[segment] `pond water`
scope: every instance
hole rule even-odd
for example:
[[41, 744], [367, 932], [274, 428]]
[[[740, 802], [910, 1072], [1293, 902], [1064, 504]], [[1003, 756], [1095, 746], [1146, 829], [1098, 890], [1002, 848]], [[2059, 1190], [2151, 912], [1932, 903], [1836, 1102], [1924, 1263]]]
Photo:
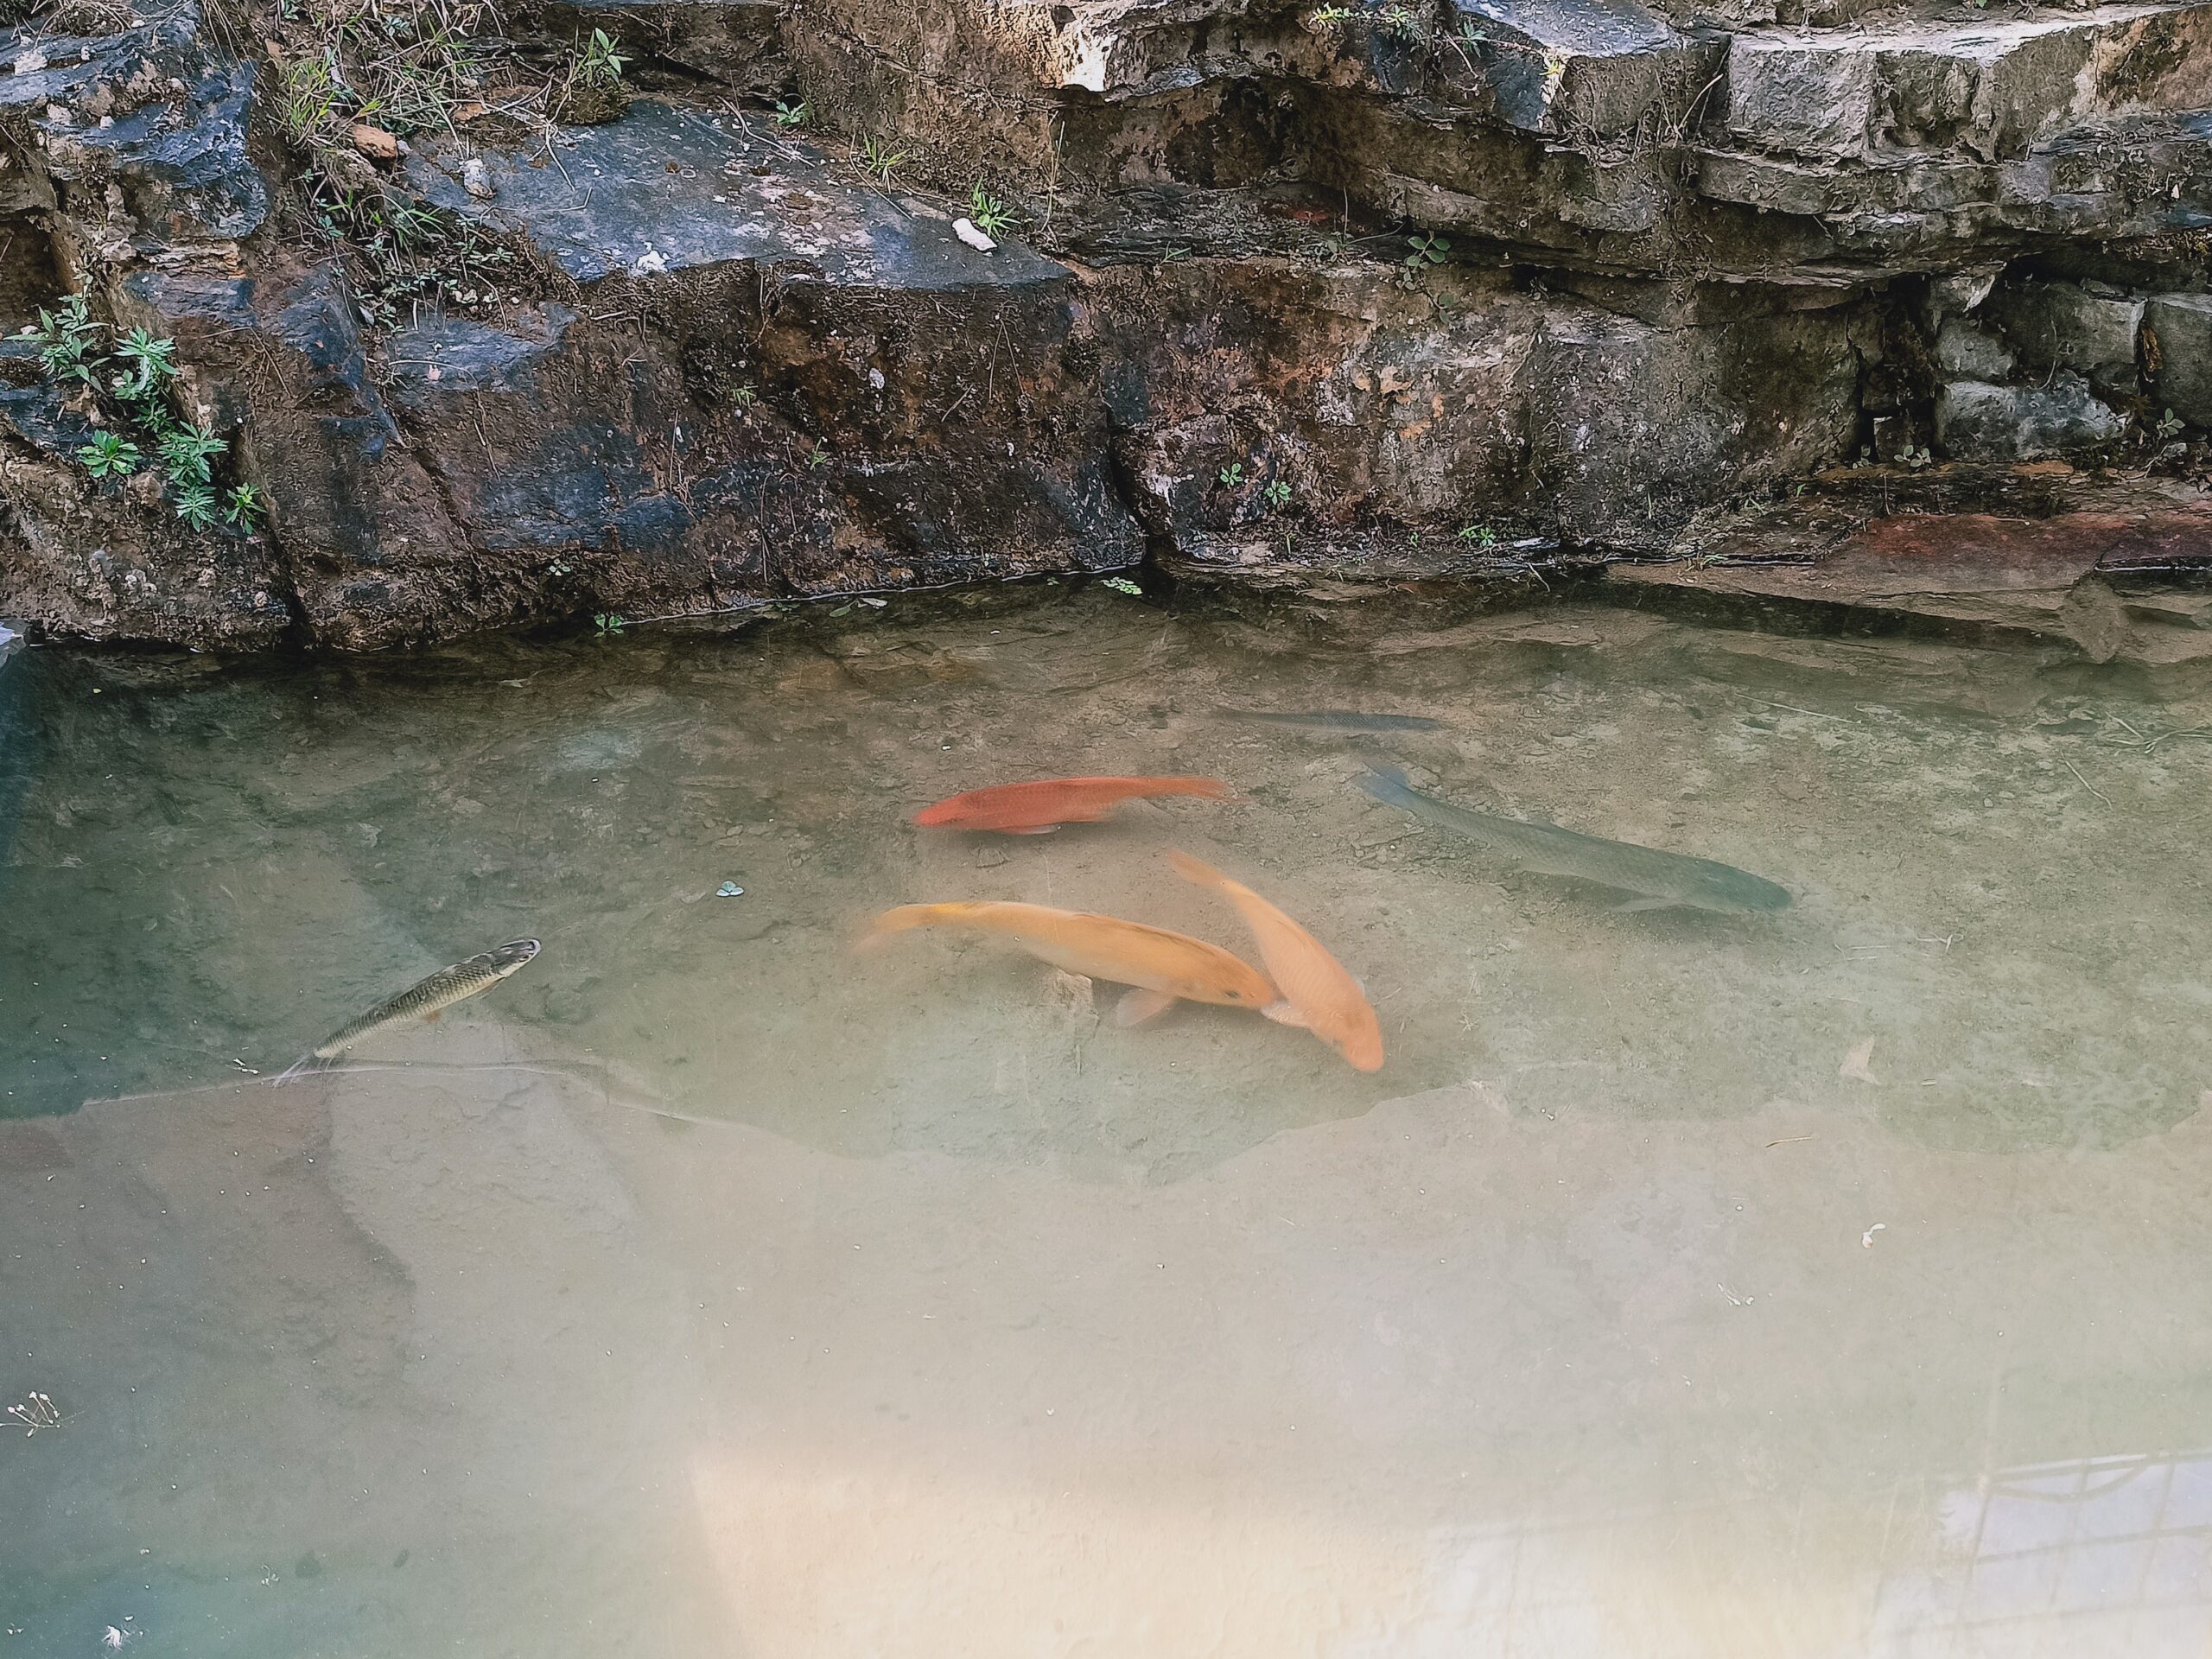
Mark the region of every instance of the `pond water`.
[[[297, 666], [37, 649], [0, 667], [0, 1400], [60, 1423], [0, 1440], [0, 1654], [289, 1655], [1325, 1656], [2192, 1656], [2212, 1645], [2212, 890], [2200, 852], [2212, 768], [2212, 682], [2024, 652], [1707, 630], [1580, 598], [1497, 616], [1402, 601], [1342, 613], [1182, 614], [1096, 588], [852, 609], [741, 634], [661, 632]], [[928, 931], [856, 953], [868, 917], [905, 901], [1017, 899], [1135, 918], [1254, 952], [1236, 912], [1167, 869], [1173, 847], [1220, 865], [1304, 922], [1365, 983], [1389, 1052], [1374, 1074], [1250, 1012], [1186, 1005], [1140, 1028], [1018, 950]], [[1621, 893], [1530, 872], [1360, 791], [1355, 741], [1236, 715], [1346, 709], [1431, 716], [1438, 728], [1380, 736], [1417, 786], [1462, 804], [1727, 861], [1789, 888], [1782, 912], [1624, 912]], [[916, 830], [906, 817], [944, 795], [1011, 779], [1122, 772], [1217, 775], [1238, 798], [1134, 803], [1109, 823], [1031, 837]], [[527, 935], [543, 954], [483, 995], [360, 1042], [331, 1071], [269, 1081], [331, 1029], [442, 966]]]

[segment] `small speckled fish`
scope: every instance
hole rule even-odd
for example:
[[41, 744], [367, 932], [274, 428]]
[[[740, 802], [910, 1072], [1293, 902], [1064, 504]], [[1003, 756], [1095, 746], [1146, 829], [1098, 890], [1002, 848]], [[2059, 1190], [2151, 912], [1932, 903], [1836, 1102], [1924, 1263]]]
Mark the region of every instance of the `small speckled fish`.
[[446, 1008], [489, 988], [531, 962], [542, 948], [537, 939], [516, 940], [435, 972], [393, 998], [382, 1002], [331, 1034], [276, 1079], [280, 1081], [327, 1066], [356, 1043], [372, 1033], [416, 1018], [434, 1022]]
[[1369, 774], [1355, 781], [1370, 795], [1490, 847], [1526, 870], [1585, 880], [1640, 896], [1617, 908], [1633, 911], [1681, 906], [1725, 913], [1768, 912], [1789, 907], [1792, 895], [1778, 885], [1729, 865], [1462, 808], [1410, 788], [1402, 771], [1376, 757], [1369, 756]]
[[1224, 708], [1217, 711], [1221, 718], [1255, 723], [1313, 730], [1370, 734], [1436, 730], [1444, 723], [1427, 716], [1342, 709], [1323, 709], [1306, 711], [1267, 711]]

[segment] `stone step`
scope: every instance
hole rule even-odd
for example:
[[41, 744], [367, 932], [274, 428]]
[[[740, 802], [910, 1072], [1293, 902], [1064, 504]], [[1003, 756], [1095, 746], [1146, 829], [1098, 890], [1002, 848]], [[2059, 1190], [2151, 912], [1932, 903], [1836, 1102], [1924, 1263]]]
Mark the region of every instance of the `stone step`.
[[1745, 148], [1829, 162], [1865, 161], [1899, 150], [1954, 149], [1987, 162], [2018, 158], [2062, 132], [2108, 118], [2138, 113], [2199, 111], [2212, 104], [2212, 3], [2182, 0], [2177, 3], [2105, 6], [2083, 14], [2041, 15], [1961, 23], [1936, 18], [1825, 30], [1754, 26], [1733, 33], [1728, 42], [1722, 120], [1732, 139]]
[[1511, 128], [1554, 137], [1633, 132], [1653, 111], [1679, 121], [1719, 72], [1724, 53], [1719, 40], [1685, 35], [1662, 16], [1634, 0], [1453, 0], [1457, 40], [1469, 41], [1484, 96], [1471, 102]]
[[571, 279], [588, 285], [622, 272], [646, 279], [732, 264], [773, 269], [784, 279], [907, 292], [1050, 286], [1065, 282], [1066, 270], [1015, 243], [987, 255], [963, 244], [945, 208], [923, 197], [868, 186], [851, 165], [806, 140], [775, 135], [771, 124], [645, 99], [613, 124], [563, 129], [551, 159], [487, 150], [480, 156], [493, 194], [482, 200], [467, 191], [459, 150], [431, 146], [410, 161], [410, 179], [428, 200], [486, 226], [521, 238]]
[[1685, 158], [1684, 179], [1700, 198], [1755, 210], [1761, 237], [1781, 215], [1810, 220], [1825, 246], [1808, 257], [1808, 270], [1941, 270], [2033, 249], [2037, 243], [2087, 235], [2117, 242], [2212, 226], [2212, 114], [2151, 115], [2075, 128], [2053, 137], [2018, 159], [1990, 162], [1945, 150], [1892, 151], [1859, 164], [1835, 164], [1732, 149], [1698, 147]]

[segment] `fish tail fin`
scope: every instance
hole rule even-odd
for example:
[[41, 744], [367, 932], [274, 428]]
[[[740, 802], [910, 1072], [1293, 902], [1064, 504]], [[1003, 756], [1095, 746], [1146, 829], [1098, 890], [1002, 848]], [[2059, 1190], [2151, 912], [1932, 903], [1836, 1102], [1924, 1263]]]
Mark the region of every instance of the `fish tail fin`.
[[941, 905], [918, 904], [896, 906], [883, 912], [875, 918], [867, 932], [856, 942], [855, 950], [869, 951], [881, 948], [893, 935], [927, 925], [937, 920], [950, 907]]
[[1229, 878], [1211, 865], [1179, 849], [1173, 849], [1168, 854], [1168, 861], [1178, 874], [1198, 885], [1220, 890], [1225, 889], [1229, 884]]
[[284, 1071], [269, 1080], [273, 1084], [281, 1084], [327, 1069], [331, 1062], [327, 1058], [311, 1051], [302, 1056]]

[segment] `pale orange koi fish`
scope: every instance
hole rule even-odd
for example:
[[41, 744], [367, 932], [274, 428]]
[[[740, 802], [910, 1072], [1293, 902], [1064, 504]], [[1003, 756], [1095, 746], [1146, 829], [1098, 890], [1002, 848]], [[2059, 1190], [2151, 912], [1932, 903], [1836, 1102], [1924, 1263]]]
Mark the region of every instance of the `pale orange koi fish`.
[[899, 906], [878, 916], [866, 943], [878, 942], [891, 934], [925, 926], [945, 926], [1004, 935], [1029, 953], [1067, 972], [1132, 987], [1117, 1008], [1116, 1023], [1132, 1026], [1163, 1012], [1178, 999], [1261, 1010], [1279, 999], [1276, 989], [1261, 972], [1225, 950], [1185, 935], [1108, 916], [1017, 902], [952, 902]]
[[1223, 893], [1235, 905], [1255, 938], [1268, 973], [1282, 989], [1283, 1002], [1262, 1010], [1281, 1024], [1304, 1026], [1361, 1071], [1376, 1071], [1384, 1062], [1384, 1051], [1377, 1018], [1355, 977], [1304, 927], [1254, 891], [1185, 852], [1170, 853], [1171, 866], [1185, 879]]

